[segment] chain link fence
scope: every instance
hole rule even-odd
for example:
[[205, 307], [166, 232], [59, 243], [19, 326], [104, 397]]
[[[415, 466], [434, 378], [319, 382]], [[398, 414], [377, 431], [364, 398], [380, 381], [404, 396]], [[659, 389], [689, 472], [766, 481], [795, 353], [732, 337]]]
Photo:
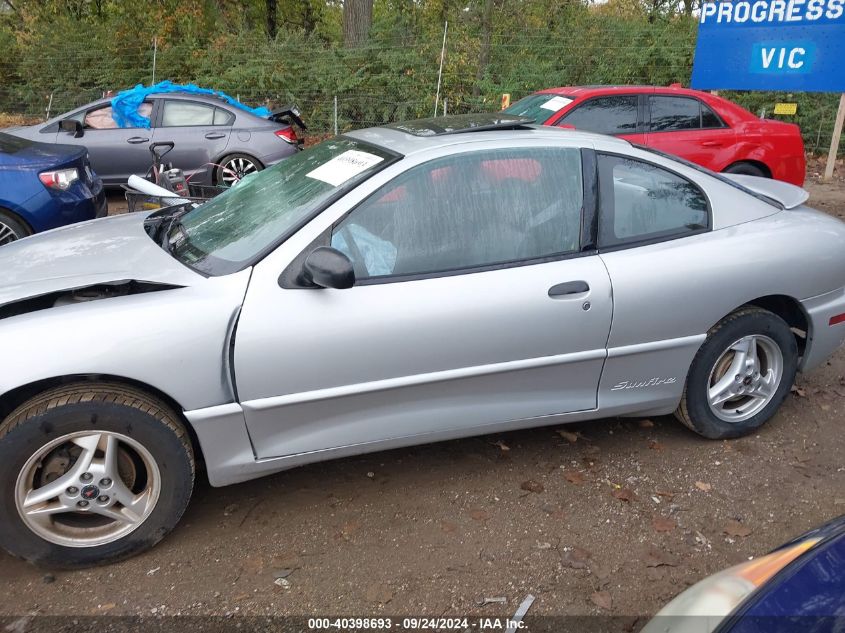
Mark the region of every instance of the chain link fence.
[[[208, 43], [186, 41], [150, 43], [138, 42], [126, 43], [102, 33], [77, 35], [31, 43], [0, 60], [0, 112], [35, 121], [52, 116], [139, 83], [167, 79], [220, 89], [250, 105], [298, 104], [311, 133], [319, 135], [345, 130], [433, 115], [441, 42], [438, 37], [382, 42], [351, 50], [294, 36], [270, 42], [256, 33], [222, 37]], [[544, 31], [500, 34], [492, 38], [486, 72], [479, 72], [480, 40], [456, 35], [447, 45], [438, 112], [460, 113], [498, 110], [503, 92], [512, 94], [512, 101], [541, 88], [562, 85], [688, 83], [695, 42], [695, 23], [689, 20], [656, 24], [629, 24], [622, 20], [592, 21], [570, 36], [560, 38]], [[800, 124], [807, 150], [816, 154], [828, 151], [837, 105], [836, 94], [722, 93], [756, 113]], [[777, 118], [772, 113], [776, 102], [798, 102], [797, 115]]]

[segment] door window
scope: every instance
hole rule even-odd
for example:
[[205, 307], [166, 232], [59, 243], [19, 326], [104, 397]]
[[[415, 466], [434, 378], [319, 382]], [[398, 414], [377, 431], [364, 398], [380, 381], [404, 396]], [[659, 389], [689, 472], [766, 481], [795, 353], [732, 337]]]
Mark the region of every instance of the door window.
[[349, 214], [333, 231], [332, 245], [352, 258], [358, 279], [426, 274], [532, 260], [574, 252], [579, 248], [583, 192], [580, 151], [576, 148], [545, 148], [472, 152], [432, 161], [413, 168], [376, 192]]
[[683, 177], [650, 163], [615, 156], [599, 155], [600, 197], [599, 247], [610, 247], [633, 242], [681, 237], [705, 230], [709, 227], [709, 207], [707, 198], [700, 188]]
[[215, 125], [215, 107], [208, 105], [194, 102], [178, 100], [165, 100], [163, 106], [162, 122], [161, 127], [207, 126]]
[[639, 98], [636, 94], [625, 96], [611, 96], [594, 98], [584, 103], [565, 116], [556, 125], [571, 125], [577, 129], [605, 134], [632, 134], [638, 132], [638, 108]]
[[695, 130], [705, 128], [716, 128], [723, 127], [722, 122], [712, 110], [698, 100], [693, 98], [666, 96], [651, 96], [649, 100], [651, 117], [650, 130], [652, 132]]
[[[118, 127], [112, 115], [112, 107], [109, 105], [86, 111], [82, 121], [85, 129], [115, 129]], [[143, 102], [138, 108], [138, 112], [141, 116], [149, 118], [152, 111], [152, 103], [148, 102]]]

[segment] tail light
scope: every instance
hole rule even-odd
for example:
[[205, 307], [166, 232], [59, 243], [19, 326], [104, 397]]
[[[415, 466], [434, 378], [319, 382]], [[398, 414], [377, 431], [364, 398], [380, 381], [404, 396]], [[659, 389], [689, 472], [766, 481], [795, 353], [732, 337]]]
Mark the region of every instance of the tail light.
[[70, 168], [53, 171], [47, 171], [39, 173], [39, 179], [46, 187], [63, 191], [68, 189], [73, 183], [79, 180], [79, 171], [75, 168]]
[[293, 127], [288, 127], [276, 131], [274, 134], [279, 138], [289, 143], [294, 144], [298, 143], [298, 139], [294, 130]]

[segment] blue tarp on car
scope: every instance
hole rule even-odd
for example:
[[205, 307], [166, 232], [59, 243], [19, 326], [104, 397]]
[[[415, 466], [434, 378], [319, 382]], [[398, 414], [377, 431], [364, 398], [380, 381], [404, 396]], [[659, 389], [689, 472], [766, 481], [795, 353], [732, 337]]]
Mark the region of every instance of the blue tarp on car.
[[122, 91], [111, 100], [112, 115], [119, 128], [127, 128], [135, 127], [142, 128], [150, 128], [151, 122], [149, 118], [141, 115], [138, 111], [139, 107], [149, 95], [165, 93], [183, 93], [216, 96], [231, 105], [260, 117], [269, 117], [270, 111], [265, 107], [253, 108], [247, 106], [221, 91], [199, 87], [193, 84], [178, 84], [168, 81], [163, 81], [145, 88], [141, 83], [130, 89]]

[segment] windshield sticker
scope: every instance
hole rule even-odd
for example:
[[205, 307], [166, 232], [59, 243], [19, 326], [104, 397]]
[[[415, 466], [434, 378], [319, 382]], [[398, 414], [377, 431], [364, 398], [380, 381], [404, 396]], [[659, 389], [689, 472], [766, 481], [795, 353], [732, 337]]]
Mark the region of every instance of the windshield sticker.
[[541, 108], [552, 111], [556, 111], [560, 109], [573, 102], [573, 99], [561, 96], [555, 96], [541, 105], [540, 106]]
[[306, 174], [307, 177], [320, 180], [336, 187], [342, 184], [373, 166], [384, 160], [382, 157], [356, 150], [348, 150]]

